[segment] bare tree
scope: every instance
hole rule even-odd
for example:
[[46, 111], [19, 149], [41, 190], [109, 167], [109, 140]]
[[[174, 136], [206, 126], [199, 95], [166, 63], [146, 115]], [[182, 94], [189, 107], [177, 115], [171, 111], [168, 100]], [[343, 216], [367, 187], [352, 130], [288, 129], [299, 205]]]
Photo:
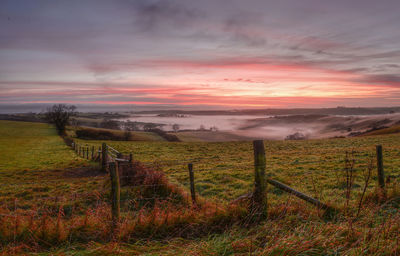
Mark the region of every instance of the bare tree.
[[50, 123], [54, 124], [57, 130], [60, 135], [64, 135], [65, 133], [65, 128], [66, 126], [69, 122], [70, 117], [76, 114], [75, 109], [76, 111], [76, 107], [73, 105], [60, 104], [56, 104], [52, 106], [47, 108], [45, 115], [45, 119]]
[[133, 122], [129, 120], [126, 120], [124, 124], [124, 130], [135, 131], [139, 130], [137, 122]]
[[131, 131], [133, 131], [135, 127], [135, 124], [129, 120], [127, 120], [123, 125], [124, 131], [123, 135], [125, 140], [128, 141], [131, 139]]
[[172, 130], [173, 129], [175, 133], [179, 131], [180, 127], [178, 124], [173, 124], [172, 126]]
[[219, 130], [218, 127], [214, 126], [211, 126], [210, 129], [210, 131], [217, 132]]
[[157, 128], [158, 127], [160, 126], [154, 123], [146, 123], [143, 127], [144, 130], [146, 131], [150, 131]]

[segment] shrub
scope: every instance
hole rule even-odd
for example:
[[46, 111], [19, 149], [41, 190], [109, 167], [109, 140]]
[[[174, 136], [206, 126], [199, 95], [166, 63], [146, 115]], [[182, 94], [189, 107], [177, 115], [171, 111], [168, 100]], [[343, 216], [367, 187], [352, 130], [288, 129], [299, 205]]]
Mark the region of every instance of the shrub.
[[299, 132], [296, 132], [296, 133], [286, 136], [285, 140], [305, 140], [306, 138], [307, 137], [303, 134]]
[[125, 136], [122, 134], [115, 133], [110, 131], [97, 129], [83, 128], [81, 128], [75, 132], [77, 137], [81, 139], [85, 139], [102, 140], [125, 140]]
[[160, 129], [156, 128], [155, 129], [151, 129], [147, 131], [153, 132], [157, 134], [168, 141], [173, 142], [179, 142], [181, 141], [176, 135], [170, 134]]
[[156, 167], [148, 167], [139, 162], [135, 161], [132, 163], [120, 164], [119, 167], [121, 186], [133, 188], [134, 197], [143, 199], [152, 205], [157, 201], [163, 201], [167, 200], [176, 204], [180, 204], [187, 205], [187, 201], [185, 199], [189, 197], [177, 186], [169, 183], [165, 174]]

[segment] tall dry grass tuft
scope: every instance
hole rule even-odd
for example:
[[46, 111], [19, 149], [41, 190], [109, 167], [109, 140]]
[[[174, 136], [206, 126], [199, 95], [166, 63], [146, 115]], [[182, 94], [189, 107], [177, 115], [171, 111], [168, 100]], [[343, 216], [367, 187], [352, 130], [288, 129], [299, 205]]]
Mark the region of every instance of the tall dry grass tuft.
[[[103, 201], [108, 196], [85, 196], [84, 200], [87, 208], [70, 210], [69, 214], [65, 214], [64, 209], [68, 209], [61, 202], [58, 206], [53, 204], [43, 205], [37, 209], [29, 212], [6, 209], [0, 209], [0, 238], [3, 249], [12, 244], [14, 248], [45, 248], [76, 243], [87, 243], [91, 241], [101, 242], [118, 241], [134, 241], [140, 239], [163, 239], [173, 237], [179, 237], [192, 238], [217, 232], [223, 232], [234, 224], [243, 222], [247, 215], [247, 209], [239, 205], [220, 204], [199, 198], [197, 205], [192, 205], [189, 195], [185, 190], [174, 184], [169, 183], [165, 175], [161, 170], [148, 167], [135, 161], [132, 165], [123, 166], [120, 170], [121, 182], [123, 186], [124, 202], [129, 202], [121, 210], [121, 222], [116, 233], [111, 231], [112, 221], [109, 201]], [[73, 202], [68, 202], [71, 206], [80, 205]], [[77, 201], [81, 198], [74, 196]], [[103, 193], [108, 194], [107, 189]]]
[[125, 164], [120, 164], [119, 167], [121, 186], [129, 188], [129, 197], [136, 202], [136, 208], [142, 208], [143, 206], [154, 207], [157, 201], [165, 201], [174, 202], [175, 204], [184, 205], [187, 207], [191, 205], [190, 201], [188, 199], [189, 195], [185, 190], [178, 186], [169, 182], [165, 174], [160, 168], [152, 166], [152, 167], [147, 166], [135, 160], [133, 163]]

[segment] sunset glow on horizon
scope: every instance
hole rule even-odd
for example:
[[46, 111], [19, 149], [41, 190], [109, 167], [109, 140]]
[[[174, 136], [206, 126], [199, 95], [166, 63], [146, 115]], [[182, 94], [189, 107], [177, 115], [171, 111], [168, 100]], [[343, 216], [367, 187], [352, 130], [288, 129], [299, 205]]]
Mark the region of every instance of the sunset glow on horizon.
[[134, 1], [2, 1], [0, 5], [0, 104], [62, 103], [100, 105], [186, 106], [240, 108], [263, 108], [359, 106], [398, 106], [400, 101], [400, 33], [398, 29], [400, 22], [400, 3], [396, 1], [339, 1], [332, 2], [311, 0], [301, 1], [231, 1], [228, 6], [225, 1]]

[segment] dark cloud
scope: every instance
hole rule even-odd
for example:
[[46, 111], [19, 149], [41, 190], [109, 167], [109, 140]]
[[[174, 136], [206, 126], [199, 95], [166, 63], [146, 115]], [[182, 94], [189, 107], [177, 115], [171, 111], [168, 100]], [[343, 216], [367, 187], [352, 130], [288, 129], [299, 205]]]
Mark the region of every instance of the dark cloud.
[[378, 74], [374, 75], [367, 75], [362, 78], [357, 80], [357, 82], [374, 84], [381, 85], [392, 86], [390, 87], [400, 88], [400, 75], [396, 74]]
[[258, 26], [255, 25], [260, 23], [259, 16], [253, 16], [245, 15], [238, 13], [230, 17], [225, 21], [223, 29], [231, 36], [230, 40], [233, 42], [241, 42], [251, 47], [264, 46], [267, 42], [265, 37], [261, 34], [256, 34], [261, 32], [257, 31], [252, 31], [252, 27], [253, 29]]
[[141, 31], [146, 32], [152, 32], [161, 30], [167, 27], [177, 29], [180, 27], [186, 26], [193, 23], [194, 19], [198, 18], [202, 16], [201, 12], [192, 8], [180, 4], [176, 1], [168, 0], [151, 1], [147, 0], [139, 0], [131, 2], [134, 9], [134, 20], [135, 24]]
[[383, 64], [379, 66], [383, 68], [383, 69], [388, 68], [399, 69], [400, 67], [400, 65], [396, 64]]

